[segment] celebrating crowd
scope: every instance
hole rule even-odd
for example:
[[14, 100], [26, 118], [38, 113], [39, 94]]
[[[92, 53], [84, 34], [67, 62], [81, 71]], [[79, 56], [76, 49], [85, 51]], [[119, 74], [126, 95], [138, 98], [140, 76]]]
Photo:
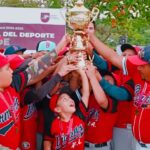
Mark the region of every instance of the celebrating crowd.
[[77, 66], [80, 61], [79, 51], [70, 51], [69, 47], [71, 39], [67, 33], [56, 46], [48, 41], [42, 41], [37, 44], [36, 53], [28, 54], [23, 53], [27, 49], [17, 45], [11, 45], [5, 49], [4, 54], [0, 53], [0, 149], [21, 150], [100, 150], [150, 150], [150, 91], [150, 46], [145, 46], [142, 50], [139, 47], [126, 44], [121, 45], [122, 54], [118, 55], [115, 50], [111, 49], [97, 38], [95, 34], [95, 23], [90, 23], [86, 31], [86, 35], [89, 39], [88, 46], [85, 51], [82, 51], [82, 55], [86, 64], [84, 68]]

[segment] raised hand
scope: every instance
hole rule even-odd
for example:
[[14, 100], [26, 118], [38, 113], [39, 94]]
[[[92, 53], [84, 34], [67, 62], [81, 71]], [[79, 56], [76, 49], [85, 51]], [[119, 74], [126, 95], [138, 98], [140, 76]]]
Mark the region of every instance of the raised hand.
[[64, 76], [71, 72], [72, 71], [79, 69], [74, 65], [72, 64], [67, 65], [69, 64], [67, 64], [63, 65], [63, 66], [59, 68], [58, 73], [59, 75], [63, 77]]
[[87, 64], [86, 73], [89, 79], [90, 78], [91, 78], [96, 75], [96, 68], [93, 64], [89, 63]]

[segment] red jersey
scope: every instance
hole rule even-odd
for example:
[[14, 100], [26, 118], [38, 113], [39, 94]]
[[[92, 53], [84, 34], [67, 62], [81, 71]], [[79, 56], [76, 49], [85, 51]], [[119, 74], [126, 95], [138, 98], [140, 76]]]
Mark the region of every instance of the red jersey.
[[37, 109], [37, 115], [38, 113], [37, 117], [38, 115], [37, 120], [37, 132], [41, 134], [45, 133], [44, 132], [44, 115], [42, 110], [41, 109]]
[[[118, 113], [117, 119], [115, 125], [116, 127], [125, 128], [127, 127], [127, 124], [131, 124], [131, 120], [132, 106], [132, 102], [133, 104], [132, 100], [127, 100], [129, 101], [118, 101], [117, 111]], [[117, 75], [118, 75], [117, 81], [117, 85], [121, 87], [126, 88], [127, 91], [128, 89], [128, 93], [129, 91], [131, 95], [134, 95], [134, 85], [132, 85], [131, 77], [124, 75], [123, 76], [122, 70], [119, 70]]]
[[132, 123], [131, 119], [132, 107], [132, 103], [134, 102], [130, 101], [118, 101], [118, 108], [117, 106], [118, 114], [117, 119], [115, 125], [117, 127], [122, 128], [126, 128], [127, 126], [127, 124], [131, 124]]
[[[99, 143], [101, 143], [109, 141], [111, 138], [112, 140], [113, 127], [116, 121], [117, 115], [117, 113], [115, 109], [117, 107], [116, 104], [117, 103], [113, 104], [114, 101], [110, 99], [109, 100], [109, 107], [107, 111], [107, 112], [99, 106], [99, 105], [96, 101], [94, 96], [93, 93], [90, 97], [89, 104], [88, 115], [86, 128], [85, 139], [87, 141], [94, 144]], [[111, 111], [113, 110], [114, 112]]]
[[36, 150], [36, 141], [37, 125], [37, 113], [36, 109], [35, 104], [31, 104], [33, 103], [30, 104], [22, 107], [24, 108], [21, 109], [21, 149], [24, 150], [30, 149], [31, 150]]
[[[49, 133], [47, 133], [44, 135], [44, 139], [52, 142], [52, 150], [72, 150], [70, 149], [79, 150], [84, 150], [84, 143], [85, 125], [84, 120], [87, 114], [87, 110], [83, 102], [82, 102], [80, 94], [78, 90], [77, 90], [71, 94], [72, 99], [76, 102], [77, 106], [76, 107], [76, 111], [73, 115], [69, 122], [65, 122], [61, 120], [58, 118], [56, 118], [49, 122], [49, 125], [45, 126], [48, 129], [44, 129], [47, 131], [49, 128]], [[52, 118], [48, 118], [46, 119], [50, 119]]]
[[5, 91], [1, 92], [0, 93], [0, 144], [9, 148], [15, 150], [19, 147], [20, 143], [20, 97], [18, 92], [22, 90], [23, 90], [26, 85], [28, 80], [27, 74], [26, 72], [22, 72], [15, 75], [13, 75], [13, 80], [11, 86], [3, 90]]
[[14, 150], [18, 148], [16, 147], [19, 147], [20, 139], [20, 107], [19, 94], [12, 88], [10, 87], [6, 89], [5, 90], [4, 92], [0, 92], [0, 144]]
[[132, 56], [131, 56], [127, 58], [129, 59], [123, 59], [123, 67], [124, 73], [129, 74], [132, 78], [134, 80], [135, 86], [134, 92], [133, 109], [132, 117], [133, 127], [133, 134], [137, 140], [142, 142], [145, 143], [150, 143], [150, 83], [144, 80], [142, 80], [141, 76], [138, 70], [137, 71], [137, 66], [131, 63]]
[[51, 133], [54, 138], [52, 138], [53, 145], [52, 150], [60, 150], [58, 149], [65, 150], [72, 150], [70, 149], [79, 150], [84, 150], [84, 123], [78, 116], [74, 115], [73, 115], [69, 122], [64, 122], [57, 118], [53, 121], [51, 129]]

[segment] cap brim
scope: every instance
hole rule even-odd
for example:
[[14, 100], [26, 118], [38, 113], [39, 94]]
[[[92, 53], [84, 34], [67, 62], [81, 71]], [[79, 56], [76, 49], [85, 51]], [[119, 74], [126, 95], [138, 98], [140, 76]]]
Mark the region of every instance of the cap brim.
[[50, 101], [49, 106], [52, 111], [55, 112], [55, 108], [57, 104], [57, 101], [59, 96], [60, 95], [56, 94], [54, 95], [53, 95]]
[[23, 52], [27, 50], [26, 48], [23, 48], [16, 51], [17, 52], [22, 51]]
[[128, 57], [128, 60], [133, 64], [138, 66], [143, 65], [145, 65], [149, 63], [145, 61], [144, 61], [141, 59], [140, 59], [138, 55], [136, 55]]

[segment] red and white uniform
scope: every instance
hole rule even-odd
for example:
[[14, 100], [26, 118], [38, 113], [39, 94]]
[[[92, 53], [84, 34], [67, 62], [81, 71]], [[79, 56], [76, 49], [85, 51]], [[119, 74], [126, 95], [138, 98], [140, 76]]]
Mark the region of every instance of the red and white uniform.
[[84, 123], [78, 116], [74, 115], [73, 115], [69, 122], [64, 122], [59, 119], [60, 118], [56, 118], [52, 124], [51, 130], [51, 134], [55, 137], [51, 139], [53, 143], [53, 145], [52, 150], [59, 150], [57, 149], [65, 150], [69, 150], [73, 149], [76, 150], [76, 149], [80, 150], [84, 150]]
[[49, 133], [46, 133], [44, 139], [52, 142], [52, 150], [84, 150], [84, 140], [85, 128], [85, 124], [84, 119], [87, 114], [86, 109], [84, 104], [76, 94], [75, 94], [73, 99], [78, 101], [78, 106], [80, 107], [76, 108], [76, 112], [73, 115], [71, 119], [67, 122], [65, 122], [59, 119], [60, 118], [56, 118], [52, 121], [52, 125], [50, 122], [50, 129]]
[[[85, 139], [86, 141], [94, 144], [103, 143], [108, 141], [112, 139], [113, 127], [116, 121], [117, 115], [117, 113], [115, 109], [117, 107], [116, 104], [113, 104], [114, 101], [109, 98], [109, 107], [106, 111], [100, 107], [98, 103], [97, 103], [93, 94], [90, 97], [89, 103], [88, 114], [86, 129]], [[114, 112], [111, 111], [115, 110], [114, 111]]]
[[22, 72], [16, 75], [18, 76], [15, 76], [14, 74], [13, 78], [12, 85], [4, 90], [3, 92], [0, 92], [0, 144], [9, 148], [15, 150], [19, 147], [20, 143], [20, 104], [20, 96], [18, 92], [23, 89], [26, 85], [27, 81], [27, 76], [26, 72]]
[[127, 59], [123, 59], [123, 67], [124, 73], [125, 73], [131, 76], [134, 81], [135, 85], [134, 94], [133, 111], [132, 114], [133, 132], [134, 137], [139, 141], [145, 143], [150, 143], [150, 83], [144, 80], [142, 80], [141, 76], [138, 70], [137, 71], [137, 66], [136, 66], [130, 62], [132, 62], [130, 59], [132, 59], [132, 57], [130, 57]]
[[8, 87], [4, 92], [0, 92], [0, 144], [4, 146], [8, 147], [11, 149], [15, 150], [19, 147], [20, 139], [20, 106], [19, 95], [15, 90], [14, 88]]
[[26, 104], [25, 106], [26, 101], [30, 101], [31, 99], [36, 98], [34, 95], [30, 94], [30, 98], [29, 95], [26, 99], [26, 95], [27, 95], [29, 91], [30, 93], [32, 92], [32, 88], [27, 88], [21, 92], [21, 100], [22, 98], [21, 104], [22, 108], [21, 106], [21, 116], [20, 114], [21, 118], [21, 141], [20, 148], [23, 150], [34, 150], [34, 149], [36, 150], [36, 141], [37, 125], [37, 112], [36, 107], [34, 103]]
[[29, 104], [25, 106], [24, 105], [22, 109], [21, 107], [21, 149], [24, 150], [36, 150], [36, 141], [37, 125], [37, 111], [35, 106], [36, 105], [32, 103], [30, 104]]
[[[131, 120], [132, 106], [132, 102], [133, 104], [132, 100], [128, 101], [130, 100], [126, 101], [118, 101], [117, 112], [118, 112], [118, 116], [116, 121], [115, 126], [121, 128], [127, 128], [128, 124], [131, 124]], [[119, 86], [121, 86], [127, 89], [130, 94], [133, 95], [134, 93], [133, 85], [129, 85], [131, 84], [129, 83], [131, 79], [131, 77], [124, 75], [123, 75], [121, 70], [120, 69], [118, 73], [117, 84]]]

